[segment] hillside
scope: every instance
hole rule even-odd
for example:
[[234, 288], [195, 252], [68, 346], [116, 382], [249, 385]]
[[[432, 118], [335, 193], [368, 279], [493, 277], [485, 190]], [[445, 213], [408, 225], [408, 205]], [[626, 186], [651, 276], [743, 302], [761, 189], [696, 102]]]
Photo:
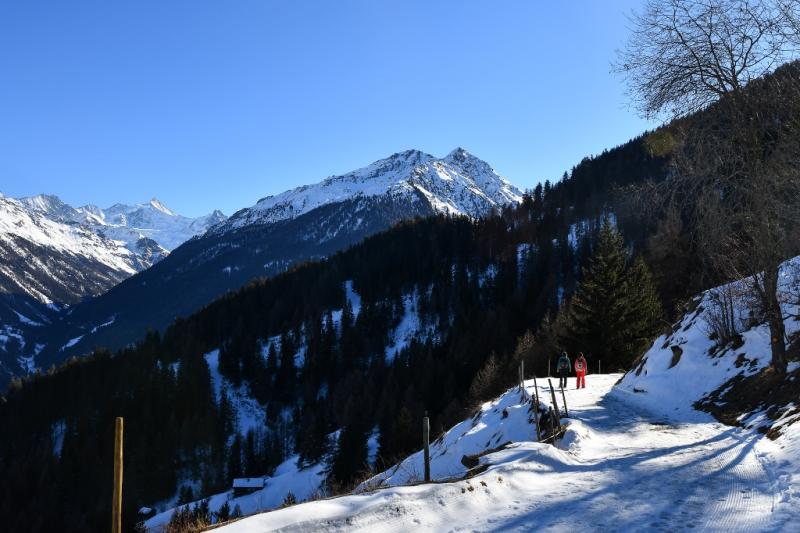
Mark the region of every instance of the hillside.
[[[132, 520], [141, 505], [166, 507], [178, 500], [219, 493], [229, 488], [231, 477], [271, 475], [294, 455], [309, 465], [331, 450], [324, 445], [329, 435], [344, 428], [344, 437], [365, 443], [374, 438], [379, 464], [388, 464], [414, 450], [419, 439], [405, 429], [427, 409], [436, 432], [458, 421], [471, 402], [470, 383], [492, 353], [511, 360], [518, 338], [556, 310], [563, 298], [574, 290], [615, 186], [659, 177], [665, 162], [648, 153], [641, 138], [594, 158], [587, 158], [564, 181], [538, 187], [518, 206], [480, 220], [440, 216], [401, 224], [320, 262], [305, 264], [273, 278], [259, 280], [206, 306], [203, 310], [114, 354], [99, 349], [83, 360], [69, 362], [59, 372], [13, 383], [0, 408], [0, 426], [17, 428], [0, 436], [0, 469], [8, 481], [0, 487], [6, 516], [68, 517], [77, 531], [105, 523], [108, 501], [97, 498], [110, 457], [103, 443], [115, 416], [124, 413], [127, 427], [137, 427], [137, 439], [126, 444], [129, 461], [125, 494], [126, 516]], [[83, 331], [107, 334], [120, 324], [110, 295], [125, 295], [144, 318], [156, 301], [169, 313], [178, 298], [153, 280], [165, 265], [194, 255], [205, 239], [193, 239], [146, 272], [124, 282], [100, 301], [109, 302]], [[276, 236], [285, 228], [297, 228], [321, 214], [353, 216], [355, 203], [346, 202], [235, 235]], [[172, 286], [184, 299], [207, 294], [216, 278], [203, 277], [200, 269]], [[234, 422], [241, 399], [260, 410], [252, 437]], [[219, 372], [230, 384], [225, 395], [215, 396], [206, 354], [219, 350]], [[634, 246], [643, 246], [640, 223], [622, 214], [616, 218]], [[529, 370], [545, 372], [549, 352], [543, 351], [528, 361]], [[79, 339], [64, 334], [62, 358], [80, 348]], [[64, 490], [72, 468], [83, 470], [81, 487]], [[355, 464], [353, 472], [342, 466], [344, 484], [359, 470], [359, 456], [338, 458]], [[230, 254], [256, 254], [258, 247], [231, 247]], [[231, 257], [225, 253], [209, 261], [221, 270]], [[32, 494], [50, 494], [46, 508]], [[586, 179], [597, 184], [587, 190], [576, 188]], [[42, 364], [42, 357], [24, 364]]]
[[[745, 430], [733, 430], [709, 419], [692, 421], [638, 408], [612, 386], [620, 375], [589, 375], [587, 390], [567, 390], [567, 402], [570, 408], [567, 433], [557, 447], [536, 442], [518, 391], [513, 389], [496, 400], [483, 405], [476, 415], [451, 429], [432, 448], [432, 469], [437, 483], [405, 485], [418, 478], [419, 454], [381, 475], [388, 486], [330, 500], [314, 501], [235, 521], [219, 529], [224, 532], [239, 533], [274, 531], [343, 531], [452, 530], [509, 531], [595, 529], [672, 531], [681, 527], [711, 531], [744, 531], [789, 530], [797, 519], [796, 483], [782, 488], [774, 482], [775, 477], [800, 468], [797, 458], [760, 441], [757, 435]], [[479, 454], [479, 473], [468, 473], [460, 461], [464, 454]], [[545, 397], [550, 391], [540, 382], [540, 396]], [[790, 461], [780, 466], [771, 462], [779, 457]], [[796, 446], [797, 433], [785, 442]], [[492, 450], [498, 435], [502, 446]], [[532, 391], [532, 381], [525, 384]]]
[[[671, 332], [659, 337], [627, 375], [590, 375], [588, 389], [565, 391], [570, 413], [566, 435], [556, 448], [533, 441], [534, 429], [518, 389], [512, 389], [442, 435], [431, 447], [431, 472], [436, 484], [419, 484], [423, 455], [419, 452], [361, 484], [352, 496], [311, 502], [235, 521], [219, 530], [234, 533], [283, 530], [392, 531], [399, 529], [536, 530], [587, 528], [674, 530], [680, 527], [710, 531], [792, 531], [800, 515], [800, 415], [796, 403], [800, 373], [800, 355], [796, 351], [787, 376], [767, 391], [758, 383], [769, 374], [769, 337], [766, 325], [748, 323], [744, 305], [737, 306], [742, 338], [727, 346], [709, 337], [714, 314], [713, 294], [737, 288], [744, 282], [735, 282], [699, 294]], [[797, 346], [800, 341], [798, 257], [784, 264], [781, 289], [784, 293], [787, 333]], [[469, 472], [464, 457], [479, 457], [480, 473]], [[540, 398], [549, 398], [547, 385], [539, 378]], [[733, 425], [725, 426], [704, 411], [711, 411]], [[147, 524], [156, 532], [160, 522], [155, 519]]]
[[[271, 474], [295, 453], [308, 465], [326, 453], [325, 439], [340, 427], [358, 442], [375, 426], [381, 462], [412, 450], [418, 439], [406, 433], [404, 420], [415, 420], [425, 408], [432, 414], [434, 429], [456, 421], [469, 401], [469, 383], [491, 353], [509, 354], [519, 336], [557, 303], [563, 277], [542, 278], [539, 273], [558, 265], [554, 272], [571, 272], [575, 264], [558, 262], [576, 254], [566, 234], [557, 246], [546, 232], [539, 237], [520, 221], [536, 219], [520, 213], [517, 223], [492, 218], [481, 222], [440, 217], [404, 224], [333, 257], [257, 283], [217, 301], [199, 313], [114, 355], [100, 351], [81, 361], [73, 361], [58, 372], [13, 385], [0, 408], [0, 427], [16, 429], [0, 436], [0, 469], [7, 482], [0, 486], [5, 516], [65, 516], [79, 530], [104, 522], [105, 499], [96, 499], [110, 458], [103, 443], [115, 415], [122, 412], [137, 436], [125, 446], [129, 460], [125, 495], [129, 517], [141, 506], [174, 500], [181, 493], [208, 495], [228, 488], [231, 477]], [[241, 434], [236, 422], [234, 390], [242, 390], [259, 406], [256, 432]], [[219, 371], [230, 383], [227, 394], [216, 398], [206, 354], [219, 349]], [[83, 470], [81, 487], [66, 491], [62, 486], [73, 467]], [[28, 491], [51, 494], [45, 510]], [[86, 511], [86, 501], [97, 501], [97, 511]], [[29, 468], [39, 471], [36, 483], [30, 483]], [[530, 366], [547, 367], [546, 359]]]
[[[11, 370], [19, 356], [34, 361], [33, 368], [45, 369], [74, 355], [83, 355], [98, 346], [116, 349], [138, 340], [150, 329], [162, 330], [178, 317], [187, 317], [227, 291], [238, 289], [255, 278], [277, 274], [304, 261], [323, 258], [403, 221], [439, 213], [477, 218], [521, 201], [522, 193], [485, 163], [461, 148], [440, 159], [415, 150], [398, 153], [358, 170], [259, 201], [255, 206], [236, 212], [229, 221], [221, 220], [205, 235], [190, 240], [171, 252], [169, 256], [103, 294], [74, 306], [42, 328], [20, 328], [18, 333], [28, 346], [42, 346], [38, 353], [22, 350], [5, 355], [6, 363]], [[86, 207], [69, 214], [88, 218], [112, 234], [130, 232], [143, 221], [156, 228], [148, 233], [153, 239], [166, 236], [161, 230], [162, 225], [171, 228], [168, 235], [178, 235], [202, 221], [181, 220], [156, 201], [145, 206], [115, 206], [102, 212]]]
[[[166, 257], [171, 249], [225, 219], [221, 212], [194, 219], [177, 215], [155, 199], [149, 203], [131, 206], [118, 203], [106, 210], [90, 205], [74, 208], [55, 196], [45, 195], [16, 199], [0, 196], [0, 353], [0, 388], [4, 388], [11, 377], [28, 374], [50, 365], [40, 357], [46, 350], [56, 351], [80, 335], [69, 337], [54, 350], [49, 335], [73, 312], [75, 304], [103, 294], [124, 280], [146, 269]], [[113, 323], [116, 314], [111, 313], [102, 320], [91, 325], [88, 332], [96, 331]]]

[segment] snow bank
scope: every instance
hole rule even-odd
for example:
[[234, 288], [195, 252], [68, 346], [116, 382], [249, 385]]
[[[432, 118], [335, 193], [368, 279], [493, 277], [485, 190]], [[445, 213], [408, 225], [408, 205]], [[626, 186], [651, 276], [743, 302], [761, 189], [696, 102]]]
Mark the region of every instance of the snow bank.
[[[238, 505], [244, 515], [249, 515], [279, 507], [290, 491], [299, 501], [308, 500], [320, 492], [320, 487], [324, 478], [324, 467], [320, 465], [315, 465], [305, 469], [298, 468], [298, 456], [293, 456], [278, 467], [273, 476], [262, 478], [265, 484], [264, 488], [247, 495], [235, 497], [232, 490], [210, 496], [208, 499], [210, 512], [217, 512], [227, 501], [231, 511]], [[167, 509], [146, 521], [145, 526], [148, 531], [160, 532], [168, 523], [176, 509]], [[188, 504], [192, 506], [200, 501]]]
[[[527, 442], [536, 440], [535, 426], [532, 422], [529, 402], [521, 402], [522, 395], [516, 386], [492, 402], [484, 403], [472, 418], [463, 421], [452, 428], [430, 445], [431, 464], [431, 477], [435, 480], [443, 480], [464, 477], [469, 469], [462, 461], [463, 456], [475, 456], [512, 442]], [[422, 481], [424, 468], [423, 452], [420, 450], [394, 467], [371, 478], [357, 488], [356, 493], [381, 487], [402, 485]], [[533, 392], [533, 381], [526, 381], [526, 390], [530, 396]], [[543, 392], [539, 392], [542, 405], [546, 408]]]
[[[660, 336], [644, 355], [640, 365], [628, 372], [610, 394], [615, 397], [676, 422], [696, 422], [713, 420], [710, 414], [695, 410], [693, 405], [738, 376], [753, 376], [769, 365], [771, 359], [770, 336], [768, 326], [761, 324], [745, 329], [741, 334], [742, 345], [719, 348], [709, 334], [708, 316], [713, 291], [742, 287], [742, 280], [708, 291], [698, 297], [696, 309], [684, 317], [673, 329], [672, 334]], [[791, 515], [790, 510], [800, 508], [800, 421], [784, 428], [782, 435], [774, 441], [762, 436], [757, 429], [800, 419], [799, 402], [785, 407], [785, 418], [776, 421], [770, 420], [760, 411], [741, 417], [740, 421], [756, 439], [755, 449], [760, 461], [774, 474], [773, 489], [778, 496], [775, 505], [775, 513]], [[795, 318], [800, 310], [789, 295], [797, 295], [800, 284], [800, 256], [782, 264], [780, 278], [786, 333], [790, 338], [800, 332], [800, 322]], [[735, 310], [736, 315], [743, 318], [749, 313], [741, 302]], [[796, 370], [800, 364], [796, 361], [789, 364], [789, 372]]]
[[[642, 357], [641, 364], [626, 374], [613, 393], [626, 396], [626, 400], [649, 410], [681, 420], [708, 420], [710, 415], [694, 410], [693, 404], [718, 389], [738, 375], [749, 376], [756, 374], [770, 364], [771, 356], [769, 327], [763, 323], [744, 330], [741, 334], [741, 345], [719, 348], [710, 335], [709, 313], [712, 308], [711, 298], [714, 292], [729, 289], [740, 290], [744, 281], [738, 281], [702, 293], [695, 301], [696, 308], [675, 325], [672, 333], [659, 337]], [[781, 270], [780, 287], [783, 295], [796, 294], [800, 285], [800, 256], [784, 263]], [[794, 318], [800, 310], [790, 300], [783, 303], [786, 332], [790, 337], [800, 331], [800, 322]], [[749, 313], [741, 300], [736, 307], [735, 312], [743, 325]]]

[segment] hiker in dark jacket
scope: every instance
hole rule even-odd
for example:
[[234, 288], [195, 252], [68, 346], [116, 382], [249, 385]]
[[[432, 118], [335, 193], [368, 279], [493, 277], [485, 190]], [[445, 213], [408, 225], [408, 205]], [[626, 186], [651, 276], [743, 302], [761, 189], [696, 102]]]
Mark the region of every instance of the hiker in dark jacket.
[[569, 374], [571, 366], [570, 360], [566, 352], [562, 352], [562, 354], [557, 363], [557, 373], [560, 379], [559, 382], [561, 388], [567, 388], [567, 378]]

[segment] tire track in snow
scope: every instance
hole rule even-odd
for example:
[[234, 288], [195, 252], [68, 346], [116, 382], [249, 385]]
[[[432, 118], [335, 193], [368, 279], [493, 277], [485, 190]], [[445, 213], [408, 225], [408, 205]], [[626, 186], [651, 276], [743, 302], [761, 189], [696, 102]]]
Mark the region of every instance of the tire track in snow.
[[[652, 454], [645, 462], [657, 473], [660, 469], [663, 475], [653, 475], [643, 483], [635, 483], [633, 487], [623, 485], [618, 488], [622, 500], [629, 498], [673, 498], [671, 510], [662, 510], [650, 520], [643, 520], [642, 529], [669, 531], [689, 530], [696, 531], [763, 531], [777, 528], [773, 520], [774, 498], [770, 475], [753, 449], [758, 437], [717, 423], [695, 423], [672, 425], [653, 425], [647, 422], [651, 417], [616, 398], [606, 397], [600, 403], [607, 413], [590, 412], [583, 422], [600, 436], [619, 446], [617, 453], [611, 451], [605, 461], [620, 460], [619, 470], [643, 465], [640, 456]], [[586, 410], [577, 406], [575, 412], [579, 419]], [[672, 445], [681, 441], [685, 447], [677, 449]], [[654, 430], [664, 438], [652, 438]], [[640, 444], [638, 452], [630, 453]]]

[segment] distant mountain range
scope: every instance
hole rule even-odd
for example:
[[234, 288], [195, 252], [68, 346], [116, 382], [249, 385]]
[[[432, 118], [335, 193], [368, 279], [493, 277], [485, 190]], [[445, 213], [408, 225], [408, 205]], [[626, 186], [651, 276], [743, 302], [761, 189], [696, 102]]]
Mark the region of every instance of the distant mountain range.
[[[104, 211], [91, 206], [74, 209], [53, 197], [42, 196], [19, 200], [3, 199], [22, 210], [92, 238], [130, 261], [118, 260], [119, 272], [106, 265], [100, 272], [113, 271], [88, 294], [99, 295], [64, 310], [47, 309], [20, 307], [19, 297], [14, 302], [14, 312], [0, 318], [11, 322], [4, 344], [0, 335], [0, 387], [6, 378], [59, 362], [72, 355], [84, 354], [96, 346], [118, 348], [139, 339], [149, 328], [162, 329], [177, 317], [188, 315], [228, 291], [239, 288], [256, 277], [275, 275], [302, 261], [323, 258], [403, 220], [440, 213], [478, 218], [505, 205], [520, 203], [523, 193], [492, 169], [487, 163], [459, 148], [440, 159], [417, 150], [402, 151], [357, 170], [263, 199], [226, 219], [218, 211], [196, 220], [178, 216], [155, 200], [143, 205], [127, 206], [116, 205]], [[172, 247], [186, 238], [190, 240], [170, 252]], [[50, 298], [55, 302], [74, 303], [75, 299], [64, 300]], [[47, 255], [44, 247], [31, 255]], [[16, 293], [32, 294], [18, 287]], [[19, 319], [18, 312], [31, 323]]]
[[210, 227], [225, 221], [227, 217], [218, 210], [207, 215], [195, 218], [185, 217], [174, 212], [156, 198], [147, 203], [130, 205], [117, 203], [106, 209], [91, 205], [75, 208], [65, 203], [55, 196], [47, 195], [38, 195], [32, 197], [20, 198], [19, 202], [32, 211], [59, 222], [87, 226], [97, 234], [115, 241], [122, 241], [127, 248], [136, 254], [141, 248], [140, 243], [143, 239], [155, 242], [164, 256], [170, 251], [194, 236], [205, 233]]
[[193, 219], [177, 215], [154, 198], [149, 204], [126, 205], [117, 204], [105, 210], [91, 205], [74, 208], [55, 196], [40, 195], [17, 199], [0, 196], [0, 248], [4, 254], [0, 266], [0, 293], [28, 296], [42, 303], [73, 304], [85, 298], [101, 294], [127, 277], [147, 268], [167, 255], [171, 249], [195, 235], [203, 233], [210, 227], [224, 221], [226, 217], [218, 211], [206, 216]]

